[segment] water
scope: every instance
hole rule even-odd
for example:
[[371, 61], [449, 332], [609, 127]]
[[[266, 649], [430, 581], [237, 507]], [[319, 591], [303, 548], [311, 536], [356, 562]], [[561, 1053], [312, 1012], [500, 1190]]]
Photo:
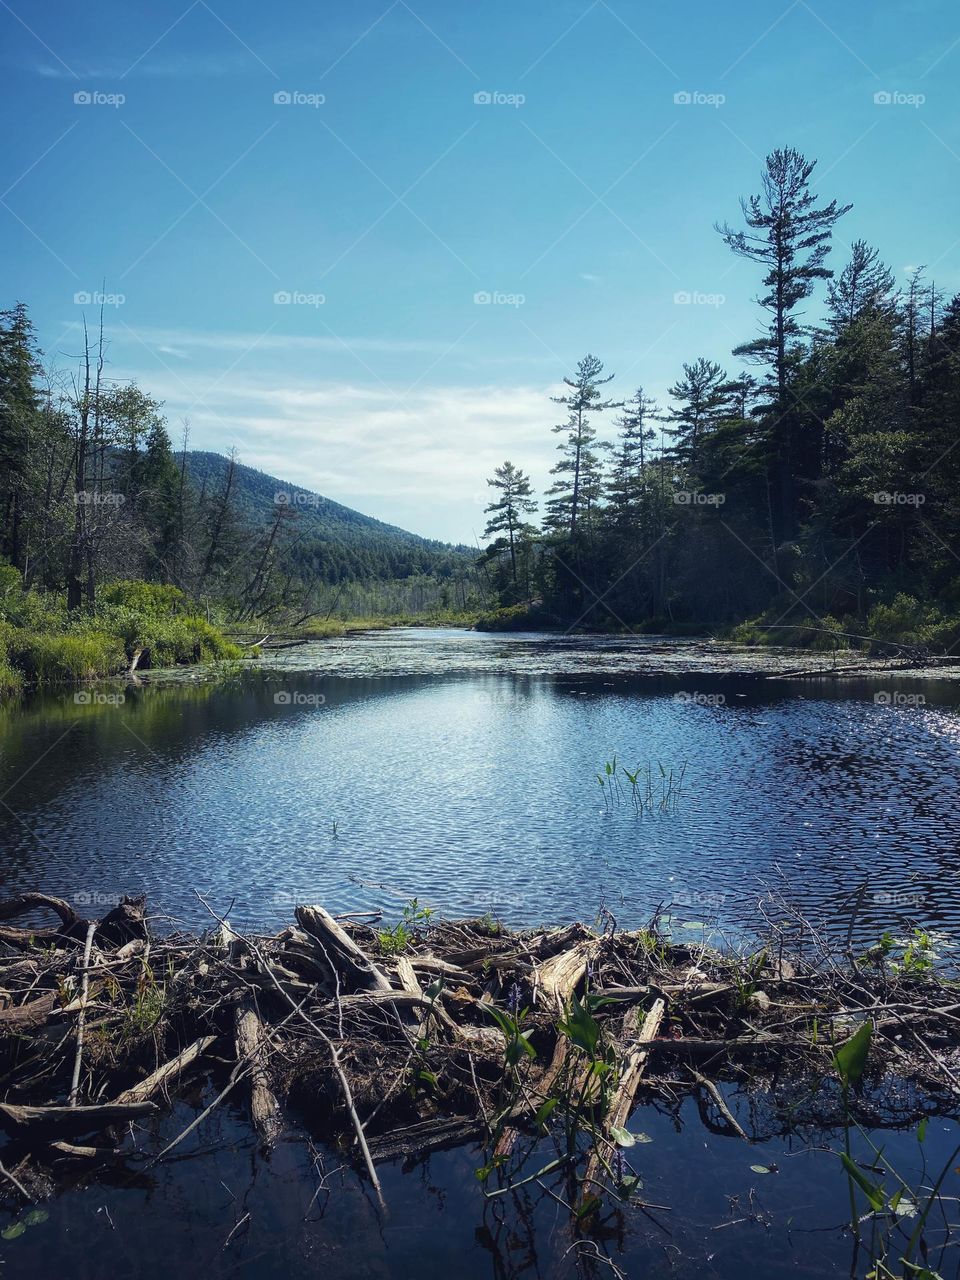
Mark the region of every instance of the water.
[[[960, 807], [960, 698], [951, 683], [763, 681], [753, 657], [731, 667], [715, 650], [691, 643], [665, 652], [660, 641], [567, 640], [410, 631], [289, 650], [222, 682], [192, 671], [139, 688], [103, 685], [83, 701], [55, 692], [0, 711], [0, 830], [4, 892], [37, 887], [74, 900], [82, 913], [96, 914], [122, 892], [147, 892], [153, 910], [194, 926], [210, 921], [195, 891], [244, 927], [272, 927], [288, 920], [295, 901], [314, 900], [344, 911], [378, 906], [394, 916], [411, 895], [449, 915], [490, 911], [512, 924], [590, 919], [603, 901], [625, 927], [669, 903], [675, 929], [706, 920], [727, 940], [755, 932], [782, 894], [834, 934], [852, 927], [865, 940], [919, 922], [935, 931], [939, 953], [949, 958], [960, 918], [956, 857]], [[287, 1137], [266, 1159], [256, 1151], [242, 1103], [226, 1102], [159, 1166], [148, 1160], [213, 1098], [223, 1079], [199, 1077], [169, 1112], [137, 1131], [133, 1154], [84, 1166], [44, 1208], [50, 1216], [0, 1244], [4, 1276], [238, 1277], [253, 1280], [315, 1274], [388, 1280], [532, 1280], [617, 1274], [571, 1232], [562, 1179], [485, 1203], [474, 1173], [484, 1157], [474, 1145], [380, 1168], [390, 1213], [382, 1224], [349, 1156], [313, 1144], [290, 1111]], [[783, 1136], [761, 1082], [748, 1091], [726, 1090], [730, 1107], [760, 1139], [751, 1145], [705, 1128], [694, 1101], [643, 1103], [629, 1122], [652, 1139], [629, 1152], [656, 1212], [627, 1208], [607, 1218], [597, 1240], [625, 1276], [729, 1279], [864, 1274], [863, 1258], [854, 1263], [839, 1131], [810, 1129], [801, 1137]], [[668, 811], [637, 814], [629, 802], [607, 803], [594, 777], [615, 752], [622, 762], [685, 771], [682, 796]], [[921, 1177], [922, 1157], [912, 1124], [877, 1137], [908, 1182]], [[931, 1122], [925, 1150], [934, 1176], [951, 1155], [957, 1125], [940, 1118]], [[958, 1274], [952, 1251], [930, 1259], [944, 1277]], [[960, 1176], [950, 1172], [943, 1194], [957, 1196]]]
[[[152, 908], [195, 925], [208, 919], [195, 890], [244, 927], [271, 927], [289, 918], [292, 903], [310, 899], [340, 910], [380, 907], [393, 914], [413, 895], [449, 915], [494, 913], [511, 924], [591, 919], [603, 901], [624, 926], [645, 921], [658, 904], [670, 904], [677, 926], [705, 919], [732, 937], [762, 926], [758, 905], [781, 893], [828, 929], [845, 930], [863, 884], [854, 930], [864, 938], [915, 920], [951, 935], [960, 921], [956, 852], [960, 825], [960, 711], [956, 687], [946, 681], [881, 686], [888, 705], [876, 702], [877, 683], [763, 681], [741, 675], [693, 675], [698, 647], [679, 647], [679, 670], [658, 678], [633, 674], [663, 642], [556, 640], [408, 630], [286, 651], [261, 668], [220, 683], [189, 678], [124, 690], [124, 703], [77, 703], [69, 692], [43, 696], [0, 720], [0, 821], [5, 889], [41, 888], [94, 908], [125, 892], [147, 892]], [[622, 763], [684, 772], [683, 795], [669, 811], [636, 814], [631, 803], [608, 804], [595, 776], [615, 753]]]

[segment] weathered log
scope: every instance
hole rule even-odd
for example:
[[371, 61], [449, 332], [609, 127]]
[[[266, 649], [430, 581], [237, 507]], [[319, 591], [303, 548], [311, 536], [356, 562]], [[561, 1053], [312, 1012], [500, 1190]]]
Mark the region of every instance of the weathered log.
[[155, 1094], [164, 1090], [169, 1083], [176, 1079], [214, 1043], [217, 1037], [209, 1034], [195, 1041], [173, 1058], [164, 1063], [142, 1081], [120, 1093], [114, 1100], [115, 1105], [121, 1105], [149, 1100]]
[[[630, 1045], [621, 1067], [618, 1083], [602, 1123], [603, 1136], [609, 1141], [614, 1130], [625, 1126], [633, 1108], [634, 1100], [649, 1059], [651, 1042], [656, 1039], [664, 1013], [665, 1005], [664, 999], [657, 999], [645, 1017], [637, 1035]], [[602, 1161], [600, 1153], [595, 1144], [588, 1157], [584, 1177], [585, 1186], [598, 1178]], [[629, 1011], [625, 1019], [625, 1030], [628, 1034], [635, 1029], [640, 1010]]]
[[61, 1006], [56, 992], [47, 992], [35, 999], [18, 1006], [13, 1006], [0, 1010], [0, 1034], [8, 1032], [20, 1032], [39, 1028], [45, 1024]]
[[483, 1132], [483, 1122], [474, 1117], [464, 1116], [434, 1118], [367, 1139], [371, 1155], [377, 1161], [414, 1157], [480, 1137]]
[[271, 1087], [267, 1066], [267, 1042], [259, 1015], [251, 1002], [246, 1002], [236, 1008], [235, 1023], [237, 1062], [250, 1062], [250, 1089], [251, 1111], [254, 1126], [264, 1144], [269, 1145], [278, 1137], [282, 1127], [280, 1107]]
[[24, 1106], [0, 1103], [0, 1124], [10, 1133], [17, 1134], [38, 1132], [46, 1135], [50, 1133], [79, 1134], [98, 1131], [113, 1124], [122, 1123], [156, 1113], [158, 1108], [152, 1101], [126, 1104], [115, 1103], [72, 1107], [66, 1106]]
[[295, 911], [297, 921], [307, 933], [314, 937], [349, 973], [357, 985], [366, 990], [390, 992], [392, 986], [383, 971], [372, 961], [328, 912], [320, 906], [298, 906]]
[[535, 990], [541, 991], [549, 1006], [562, 1013], [585, 975], [588, 963], [595, 954], [599, 944], [595, 938], [575, 944], [572, 949], [553, 955], [536, 966], [534, 978]]

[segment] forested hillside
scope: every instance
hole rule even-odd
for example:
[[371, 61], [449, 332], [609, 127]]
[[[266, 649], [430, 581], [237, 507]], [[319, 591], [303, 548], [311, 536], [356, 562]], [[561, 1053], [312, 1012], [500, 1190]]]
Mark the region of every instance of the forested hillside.
[[[508, 462], [492, 477], [486, 560], [497, 576], [502, 601], [524, 625], [532, 601], [540, 617], [567, 626], [701, 627], [758, 618], [741, 636], [765, 634], [785, 642], [848, 631], [904, 637], [945, 649], [960, 640], [960, 543], [960, 296], [945, 297], [932, 273], [917, 265], [900, 285], [877, 249], [857, 237], [857, 213], [813, 190], [814, 163], [786, 148], [767, 157], [759, 193], [742, 198], [739, 220], [715, 226], [730, 251], [756, 269], [757, 332], [734, 348], [729, 366], [693, 352], [670, 388], [667, 404], [656, 404], [642, 387], [617, 387], [599, 358], [588, 354], [564, 381], [556, 426], [559, 456], [539, 526], [529, 477]], [[835, 228], [842, 220], [844, 260], [831, 255]]]
[[186, 596], [237, 620], [299, 620], [345, 608], [368, 612], [464, 607], [475, 601], [477, 572], [469, 551], [420, 538], [217, 454], [173, 447], [160, 403], [136, 385], [109, 379], [105, 370], [103, 332], [88, 336], [78, 369], [56, 372], [43, 366], [25, 303], [0, 314], [0, 556], [19, 573], [26, 588], [65, 596], [68, 610], [93, 609], [104, 584], [136, 579], [181, 589]]

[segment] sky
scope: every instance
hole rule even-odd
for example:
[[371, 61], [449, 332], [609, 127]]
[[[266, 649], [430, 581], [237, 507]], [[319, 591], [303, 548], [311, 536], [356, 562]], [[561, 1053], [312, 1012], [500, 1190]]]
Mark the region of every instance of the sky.
[[703, 354], [738, 373], [732, 347], [758, 333], [758, 268], [732, 258], [712, 226], [739, 218], [739, 197], [757, 190], [764, 154], [788, 144], [817, 160], [815, 191], [855, 206], [838, 226], [831, 265], [840, 268], [855, 237], [875, 243], [898, 276], [923, 263], [947, 295], [960, 290], [960, 12], [953, 0], [740, 0], [734, 5], [593, 0], [356, 0], [343, 4], [250, 0], [159, 0], [143, 7], [124, 0], [0, 0], [4, 132], [0, 179], [4, 256], [2, 306], [28, 302], [47, 361], [66, 372], [76, 364], [83, 316], [94, 324], [103, 295], [110, 378], [135, 381], [163, 403], [175, 442], [188, 421], [190, 447], [237, 453], [241, 461], [425, 536], [472, 543], [483, 531], [488, 476], [506, 457], [530, 472], [541, 494], [555, 458], [557, 410], [549, 398], [588, 350], [604, 360], [614, 394], [628, 397], [639, 384], [663, 403], [684, 362]]

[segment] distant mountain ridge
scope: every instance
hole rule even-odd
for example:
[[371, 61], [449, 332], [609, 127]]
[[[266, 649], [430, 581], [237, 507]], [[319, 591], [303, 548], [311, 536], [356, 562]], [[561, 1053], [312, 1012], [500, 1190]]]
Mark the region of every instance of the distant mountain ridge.
[[[261, 528], [271, 523], [279, 502], [297, 513], [298, 560], [310, 559], [327, 564], [330, 579], [404, 578], [416, 574], [448, 573], [454, 561], [459, 565], [476, 554], [472, 549], [429, 539], [371, 517], [303, 487], [237, 462], [235, 466], [232, 500], [240, 518]], [[222, 491], [231, 460], [216, 452], [188, 450], [186, 454], [187, 473], [196, 489], [208, 496]]]

